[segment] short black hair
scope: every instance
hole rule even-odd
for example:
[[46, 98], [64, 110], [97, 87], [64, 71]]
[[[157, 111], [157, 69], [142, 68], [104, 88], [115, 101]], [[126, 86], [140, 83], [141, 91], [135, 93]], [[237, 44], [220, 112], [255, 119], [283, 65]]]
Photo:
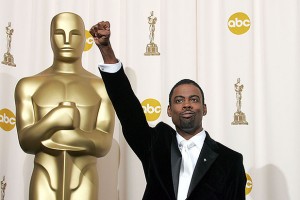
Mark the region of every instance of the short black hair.
[[200, 90], [202, 97], [202, 103], [205, 104], [204, 97], [204, 93], [202, 89], [195, 81], [188, 79], [183, 79], [181, 80], [174, 85], [169, 94], [169, 105], [171, 105], [171, 98], [173, 94], [175, 88], [176, 88], [181, 85], [188, 84], [194, 85], [195, 86]]

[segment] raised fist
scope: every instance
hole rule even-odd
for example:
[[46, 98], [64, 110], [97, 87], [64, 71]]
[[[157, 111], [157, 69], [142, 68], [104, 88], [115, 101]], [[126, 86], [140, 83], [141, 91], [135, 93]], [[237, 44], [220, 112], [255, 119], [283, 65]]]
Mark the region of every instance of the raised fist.
[[93, 26], [90, 30], [91, 35], [92, 35], [97, 46], [106, 46], [110, 44], [110, 42], [109, 40], [111, 32], [110, 31], [110, 23], [107, 21], [102, 21]]

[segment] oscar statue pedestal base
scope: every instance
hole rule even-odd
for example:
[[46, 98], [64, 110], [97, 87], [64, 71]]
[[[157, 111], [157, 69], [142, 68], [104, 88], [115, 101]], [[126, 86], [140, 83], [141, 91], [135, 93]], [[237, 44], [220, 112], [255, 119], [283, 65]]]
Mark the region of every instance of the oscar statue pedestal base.
[[143, 54], [147, 56], [156, 55], [160, 55], [159, 51], [158, 53], [158, 48], [156, 44], [154, 43], [149, 43], [148, 45], [147, 43], [146, 52]]
[[230, 124], [235, 125], [248, 125], [248, 122], [246, 121], [246, 117], [244, 113], [240, 111], [238, 111], [234, 113], [234, 121]]
[[15, 67], [17, 65], [14, 63], [14, 59], [13, 56], [9, 53], [5, 53], [4, 56], [4, 60], [2, 61], [2, 65], [3, 64]]

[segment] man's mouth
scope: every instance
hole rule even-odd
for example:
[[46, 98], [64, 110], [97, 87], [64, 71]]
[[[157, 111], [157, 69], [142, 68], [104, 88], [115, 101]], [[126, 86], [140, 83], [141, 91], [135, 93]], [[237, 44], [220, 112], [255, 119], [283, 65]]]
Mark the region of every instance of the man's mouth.
[[195, 112], [191, 111], [186, 111], [184, 112], [183, 112], [179, 115], [183, 118], [190, 118], [194, 116], [195, 114]]

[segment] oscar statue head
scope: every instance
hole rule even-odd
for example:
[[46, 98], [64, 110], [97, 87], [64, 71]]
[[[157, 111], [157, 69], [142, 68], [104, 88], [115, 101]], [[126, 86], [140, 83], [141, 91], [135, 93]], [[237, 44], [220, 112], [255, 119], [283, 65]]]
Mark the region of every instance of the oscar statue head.
[[84, 23], [82, 19], [79, 15], [72, 13], [68, 12], [64, 12], [54, 16], [51, 22], [51, 28], [50, 35], [51, 45], [54, 55], [54, 59], [67, 62], [73, 62], [81, 58], [85, 43], [85, 28]]

